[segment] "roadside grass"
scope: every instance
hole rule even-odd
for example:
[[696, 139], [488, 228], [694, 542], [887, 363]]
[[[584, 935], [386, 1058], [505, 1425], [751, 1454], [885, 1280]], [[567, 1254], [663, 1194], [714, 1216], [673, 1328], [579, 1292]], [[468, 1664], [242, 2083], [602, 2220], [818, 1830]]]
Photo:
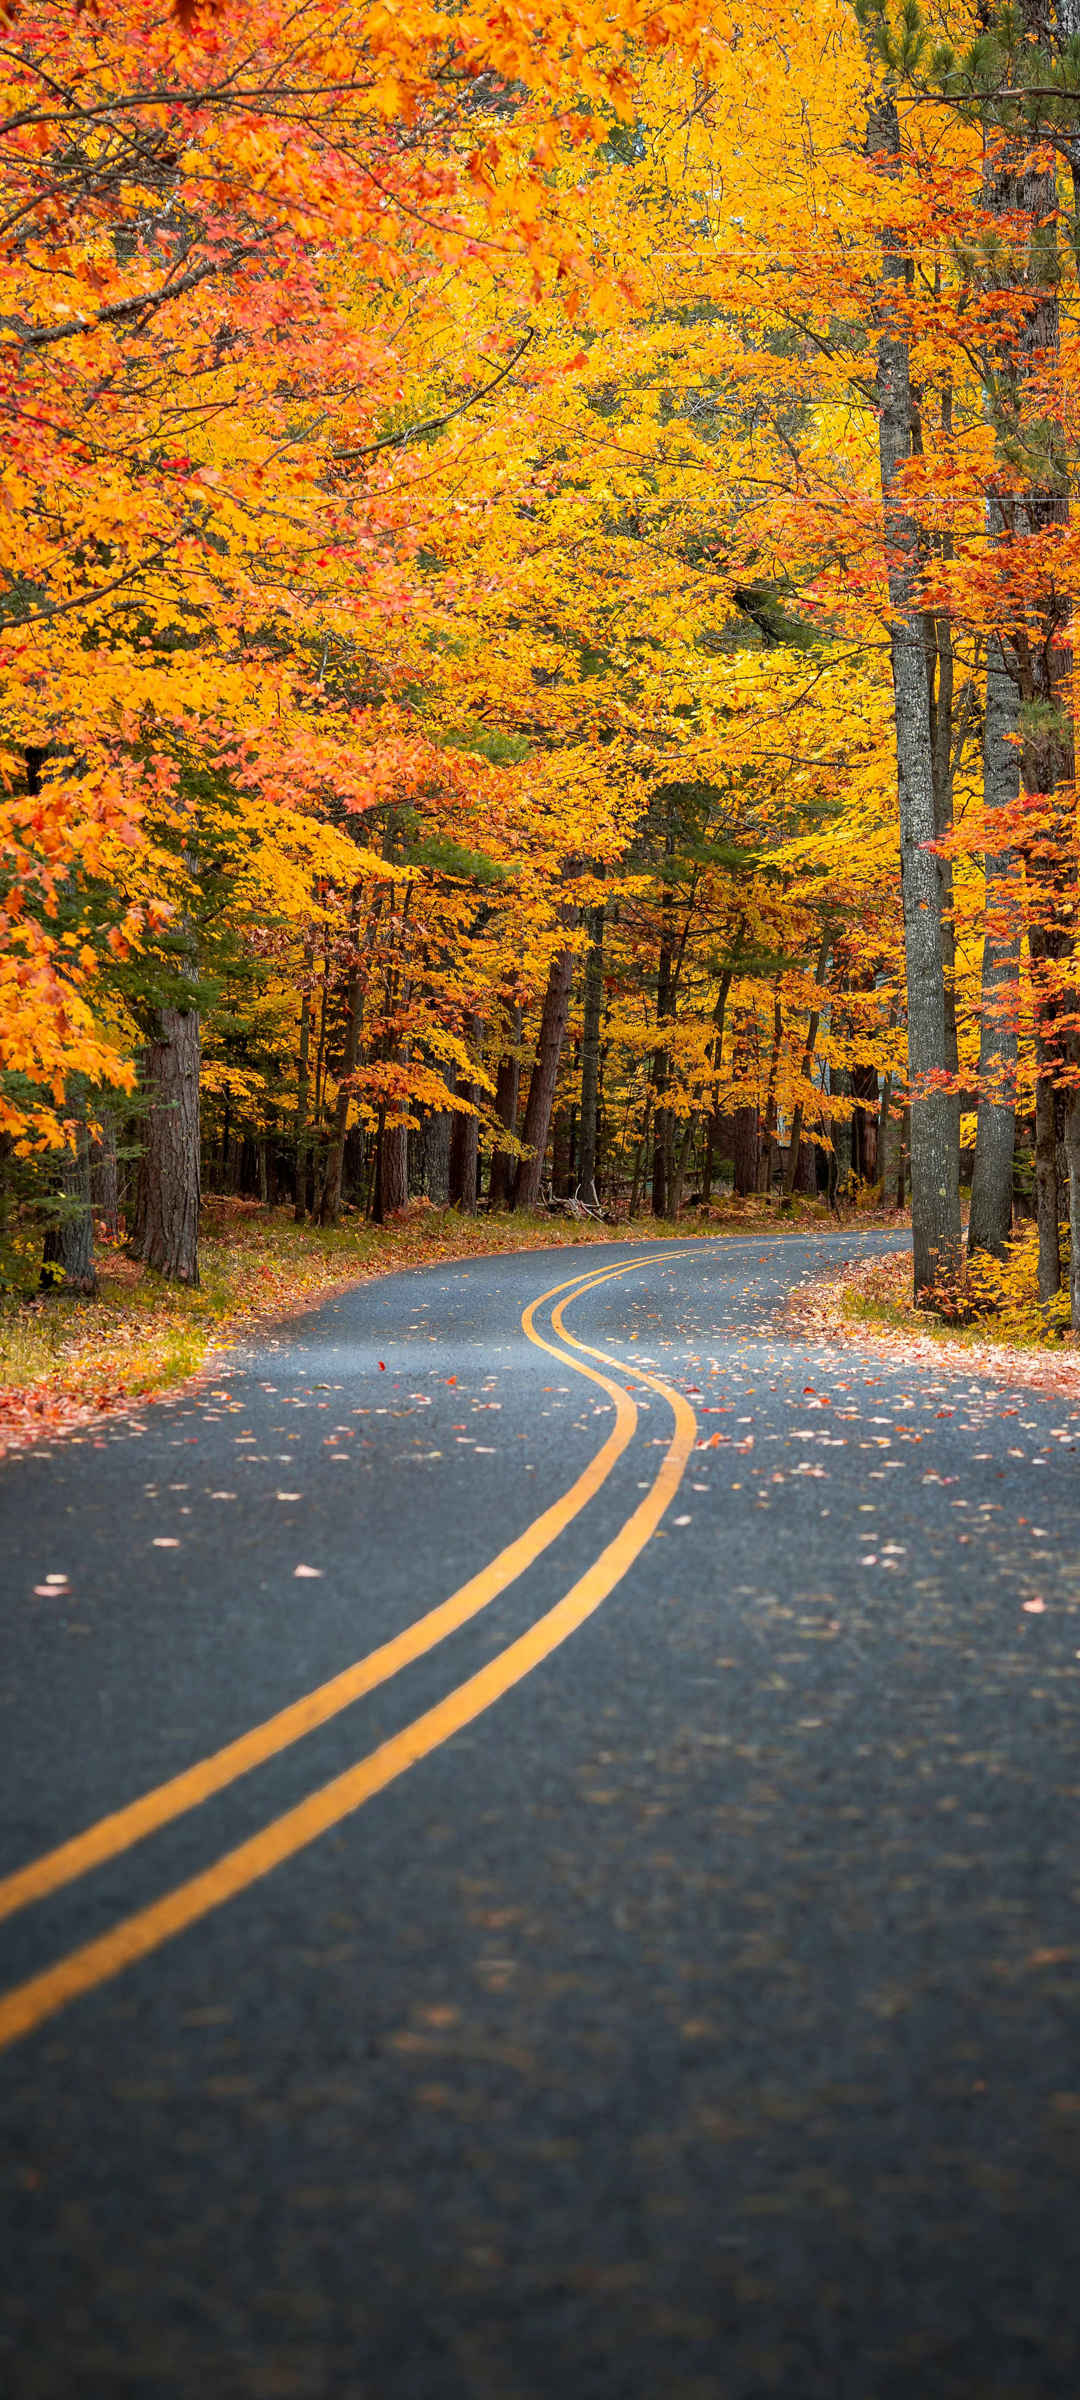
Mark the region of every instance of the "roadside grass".
[[811, 1307], [817, 1325], [831, 1324], [945, 1344], [967, 1352], [1043, 1355], [1071, 1347], [1067, 1290], [1043, 1307], [1037, 1298], [1037, 1235], [1025, 1226], [1019, 1230], [1002, 1262], [985, 1256], [966, 1261], [953, 1291], [944, 1295], [940, 1308], [915, 1307], [909, 1253], [853, 1263], [816, 1286]]
[[47, 1294], [0, 1299], [0, 1450], [36, 1440], [119, 1407], [155, 1396], [198, 1371], [209, 1351], [235, 1341], [264, 1318], [283, 1318], [315, 1305], [336, 1288], [411, 1267], [520, 1249], [580, 1246], [623, 1239], [694, 1237], [715, 1228], [692, 1223], [610, 1226], [554, 1215], [528, 1214], [474, 1218], [417, 1206], [383, 1228], [352, 1219], [333, 1229], [295, 1224], [290, 1215], [251, 1203], [212, 1198], [206, 1205], [198, 1290], [171, 1286], [106, 1243], [98, 1246], [99, 1295], [92, 1299]]
[[[647, 1218], [610, 1225], [553, 1212], [467, 1216], [418, 1202], [383, 1228], [352, 1216], [335, 1229], [296, 1224], [286, 1209], [271, 1210], [257, 1203], [212, 1196], [205, 1203], [198, 1290], [168, 1285], [106, 1242], [97, 1243], [99, 1294], [93, 1299], [44, 1294], [0, 1297], [0, 1450], [28, 1446], [120, 1407], [147, 1402], [197, 1372], [210, 1352], [232, 1344], [264, 1319], [282, 1319], [313, 1306], [337, 1288], [408, 1268], [505, 1252], [618, 1242], [693, 1241], [727, 1236], [794, 1233], [837, 1220], [820, 1201], [802, 1200], [781, 1217], [764, 1196], [738, 1200], [726, 1194], [707, 1207], [685, 1211], [678, 1223]], [[878, 1220], [859, 1212], [861, 1226]]]

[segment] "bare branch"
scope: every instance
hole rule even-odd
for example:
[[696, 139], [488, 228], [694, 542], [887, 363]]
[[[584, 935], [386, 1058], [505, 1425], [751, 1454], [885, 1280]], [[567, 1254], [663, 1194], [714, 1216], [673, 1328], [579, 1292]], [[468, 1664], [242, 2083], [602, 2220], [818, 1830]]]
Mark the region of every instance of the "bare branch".
[[426, 435], [440, 430], [456, 418], [472, 409], [492, 392], [507, 378], [535, 337], [535, 329], [530, 329], [501, 370], [479, 391], [469, 394], [448, 410], [428, 420], [412, 425], [395, 434], [384, 436], [373, 443], [333, 455], [333, 466], [349, 465], [387, 449], [402, 447]]

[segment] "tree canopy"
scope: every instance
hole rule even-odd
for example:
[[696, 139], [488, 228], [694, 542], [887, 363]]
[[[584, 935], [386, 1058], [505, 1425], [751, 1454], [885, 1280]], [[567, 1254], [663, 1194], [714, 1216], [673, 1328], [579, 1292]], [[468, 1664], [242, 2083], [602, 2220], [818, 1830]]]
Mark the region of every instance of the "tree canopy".
[[913, 1191], [916, 1282], [943, 1290], [960, 1275], [960, 1179], [972, 1182], [970, 1245], [1000, 1252], [1030, 1193], [1046, 1307], [1065, 1277], [1080, 1318], [1080, 1013], [1075, 996], [1076, 848], [1071, 639], [1080, 52], [1058, 15], [879, 5], [582, 7], [411, 9], [304, 0], [296, 8], [14, 5], [0, 47], [0, 362], [8, 435], [0, 465], [0, 1130], [10, 1199], [83, 1229], [72, 1273], [90, 1279], [91, 1168], [126, 1156], [128, 1237], [164, 1273], [194, 1280], [201, 1180], [335, 1219], [343, 1206], [527, 1204], [542, 1188], [669, 1216], [731, 1175], [739, 1192]]

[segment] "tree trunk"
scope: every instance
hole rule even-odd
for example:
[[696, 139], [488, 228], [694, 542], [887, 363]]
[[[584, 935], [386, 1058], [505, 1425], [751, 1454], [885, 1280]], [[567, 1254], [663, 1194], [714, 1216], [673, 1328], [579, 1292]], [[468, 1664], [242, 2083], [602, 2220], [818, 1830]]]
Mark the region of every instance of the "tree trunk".
[[57, 1171], [58, 1194], [63, 1206], [47, 1228], [43, 1249], [41, 1281], [44, 1290], [70, 1295], [95, 1296], [97, 1287], [93, 1256], [93, 1221], [91, 1205], [90, 1144], [82, 1100], [76, 1103], [78, 1115], [74, 1145], [61, 1155]]
[[[720, 975], [718, 993], [713, 1012], [714, 1031], [710, 1045], [710, 1055], [714, 1078], [712, 1098], [707, 1117], [703, 1170], [703, 1197], [707, 1202], [711, 1196], [714, 1168], [714, 1151], [721, 1138], [721, 1114], [720, 1099], [723, 1044], [726, 1008], [735, 967], [731, 966], [724, 969]], [[741, 919], [733, 943], [733, 955], [737, 957], [741, 944], [743, 927]]]
[[[782, 1187], [782, 1202], [789, 1203], [796, 1188], [801, 1150], [804, 1118], [804, 1102], [801, 1094], [795, 1106]], [[819, 1003], [815, 1002], [809, 1015], [801, 1065], [802, 1082], [806, 1083], [810, 1078], [819, 1030], [821, 1012]], [[828, 966], [831, 943], [831, 932], [823, 936], [815, 977], [816, 984], [822, 988]]]
[[99, 1096], [96, 1105], [99, 1129], [91, 1150], [91, 1202], [94, 1213], [103, 1219], [108, 1235], [115, 1240], [119, 1232], [119, 1165], [117, 1151], [117, 1128], [115, 1114], [110, 1104]]
[[777, 1112], [777, 1088], [783, 1029], [782, 1009], [778, 993], [774, 993], [773, 1030], [766, 1098], [765, 1119], [757, 1175], [758, 1188], [764, 1194], [770, 1193], [773, 1171], [773, 1157], [778, 1119]]
[[642, 1193], [642, 1175], [647, 1153], [651, 1108], [651, 1101], [647, 1099], [644, 1106], [641, 1131], [635, 1148], [627, 1215], [629, 1220], [636, 1218], [640, 1205]]
[[736, 1196], [749, 1196], [756, 1191], [759, 1145], [758, 1116], [757, 1108], [752, 1104], [742, 1104], [733, 1111], [733, 1156], [734, 1190]]
[[384, 1126], [380, 1150], [379, 1170], [381, 1189], [381, 1222], [405, 1208], [408, 1202], [408, 1126], [402, 1124], [388, 1128]]
[[[363, 954], [355, 957], [348, 979], [344, 1051], [336, 1098], [334, 1119], [326, 1158], [319, 1213], [321, 1225], [328, 1226], [337, 1223], [341, 1209], [344, 1150], [363, 1020], [371, 947], [381, 909], [383, 896], [381, 887], [376, 894], [369, 916]], [[353, 913], [355, 923], [359, 913], [359, 889]]]
[[[880, 1099], [876, 1067], [860, 1061], [852, 1068], [851, 1083], [854, 1105], [852, 1121], [852, 1165], [857, 1181], [872, 1184], [877, 1178], [877, 1152]], [[957, 1124], [957, 1141], [959, 1137], [959, 1124]]]
[[296, 1222], [304, 1222], [307, 1211], [307, 1175], [309, 1144], [308, 1123], [310, 1038], [311, 1028], [311, 978], [314, 960], [314, 933], [304, 944], [304, 979], [301, 993], [296, 1120], [295, 1125], [295, 1186], [294, 1217]]
[[572, 1108], [564, 1103], [554, 1112], [551, 1135], [552, 1171], [552, 1193], [559, 1198], [570, 1198], [573, 1187], [573, 1147], [574, 1125]]
[[[969, 1257], [982, 1250], [1003, 1258], [1011, 1229], [1017, 1057], [1017, 995], [1021, 939], [1009, 906], [1015, 900], [1020, 864], [1009, 850], [985, 857], [985, 916], [982, 958], [978, 1110], [968, 1236]], [[1016, 802], [1019, 789], [1019, 757], [1010, 737], [1020, 724], [1017, 686], [1005, 667], [999, 641], [993, 640], [988, 652], [983, 762], [985, 805], [994, 810]]]
[[[478, 1121], [475, 1114], [456, 1111], [454, 1115], [450, 1146], [449, 1187], [451, 1203], [470, 1215], [476, 1213], [478, 1200]], [[474, 1085], [462, 1078], [458, 1079], [458, 1094], [471, 1102], [475, 1098]]]
[[198, 1238], [201, 1189], [199, 1113], [200, 1019], [197, 1010], [160, 1009], [146, 1058], [145, 1083], [151, 1096], [139, 1173], [133, 1253], [167, 1279], [193, 1286], [199, 1285]]
[[1048, 1070], [1045, 1045], [1037, 1034], [1036, 1041], [1035, 1129], [1035, 1209], [1038, 1232], [1038, 1298], [1042, 1304], [1054, 1297], [1061, 1284], [1060, 1231], [1060, 1205], [1057, 1160], [1057, 1135], [1055, 1095], [1052, 1073]]
[[[520, 1087], [520, 1061], [517, 1051], [521, 1039], [522, 1011], [519, 1004], [512, 1011], [508, 1031], [515, 1048], [500, 1057], [496, 1075], [495, 1114], [500, 1124], [511, 1134], [516, 1134]], [[496, 1148], [492, 1153], [488, 1197], [491, 1210], [509, 1207], [513, 1182], [514, 1161], [508, 1152]]]
[[447, 1208], [450, 1203], [450, 1163], [453, 1111], [447, 1110], [431, 1114], [425, 1120], [423, 1130], [423, 1185], [425, 1193], [436, 1208]]
[[591, 940], [585, 961], [581, 1081], [579, 1152], [579, 1186], [582, 1199], [588, 1204], [597, 1201], [596, 1180], [598, 1168], [597, 1144], [601, 1022], [603, 1001], [603, 967], [604, 907], [599, 905], [590, 914]]
[[[890, 607], [889, 639], [895, 706], [901, 871], [908, 1006], [908, 1060], [911, 1095], [911, 1168], [914, 1288], [917, 1300], [957, 1272], [961, 1243], [957, 1109], [954, 1095], [930, 1081], [952, 1073], [947, 1005], [943, 886], [938, 864], [929, 849], [936, 832], [929, 687], [919, 591], [919, 535], [916, 521], [895, 494], [896, 478], [912, 453], [913, 414], [908, 343], [892, 319], [907, 278], [906, 262], [887, 246], [883, 258], [882, 328], [877, 357], [880, 468]], [[895, 99], [886, 95], [871, 115], [867, 149], [899, 157], [899, 126]]]
[[[674, 973], [674, 894], [670, 881], [665, 877], [660, 896], [661, 925], [658, 958], [656, 1011], [657, 1042], [653, 1058], [653, 1083], [655, 1088], [651, 1209], [654, 1216], [663, 1219], [669, 1211], [672, 1164], [672, 1115], [665, 1098], [670, 1080], [670, 1056], [663, 1038], [665, 1025], [675, 1017], [676, 1003]], [[674, 855], [674, 828], [669, 807], [664, 849], [666, 863]]]
[[521, 1160], [514, 1204], [525, 1209], [537, 1206], [563, 1042], [568, 1021], [575, 957], [573, 950], [558, 950], [552, 959], [542, 1012], [535, 1065], [532, 1072], [521, 1140], [531, 1154]]
[[[1054, 966], [1071, 950], [1075, 874], [1069, 862], [1076, 809], [1071, 795], [1075, 766], [1070, 700], [1071, 667], [1067, 581], [1050, 579], [1037, 606], [1006, 628], [1019, 695], [1040, 709], [1044, 724], [1026, 737], [1020, 766], [1024, 789], [1041, 802], [1037, 837], [1027, 857], [1036, 1060], [1035, 1167], [1039, 1299], [1047, 1303], [1061, 1286], [1058, 1093], [1078, 1065], [1074, 994], [1063, 992]], [[1040, 540], [1069, 522], [1069, 469], [1062, 432], [1043, 397], [1060, 352], [1057, 172], [1039, 152], [1036, 135], [1014, 127], [988, 163], [985, 198], [1006, 222], [1029, 220], [1007, 273], [1022, 306], [1012, 341], [986, 363], [986, 401], [1012, 482], [1021, 463], [1026, 487], [1010, 501], [1009, 531], [1019, 554], [1026, 539]], [[1027, 24], [1052, 51], [1076, 32], [1076, 7], [1066, 0], [1051, 22], [1049, 11], [1030, 7], [1023, 12]], [[1080, 1294], [1080, 1260], [1072, 1249], [1070, 1290]], [[1071, 1247], [1080, 1228], [1073, 1215], [1070, 1189]], [[996, 262], [993, 279], [1000, 285], [1003, 268]]]
[[669, 1201], [672, 1220], [677, 1221], [680, 1211], [687, 1167], [698, 1122], [697, 1114], [693, 1114], [686, 1120], [675, 1157]]

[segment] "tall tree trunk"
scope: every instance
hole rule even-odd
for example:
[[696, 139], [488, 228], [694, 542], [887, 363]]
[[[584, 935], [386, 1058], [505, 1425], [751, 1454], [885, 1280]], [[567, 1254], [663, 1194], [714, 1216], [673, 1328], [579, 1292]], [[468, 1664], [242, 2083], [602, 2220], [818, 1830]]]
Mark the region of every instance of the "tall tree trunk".
[[1065, 1146], [1068, 1175], [1070, 1246], [1070, 1323], [1073, 1330], [1080, 1328], [1080, 1103], [1074, 1093], [1067, 1097], [1065, 1113]]
[[880, 1101], [877, 1068], [865, 1062], [859, 1062], [853, 1068], [851, 1077], [852, 1095], [855, 1103], [852, 1120], [852, 1165], [857, 1181], [873, 1184], [877, 1175], [877, 1150]]
[[406, 1207], [408, 1200], [408, 1126], [383, 1127], [379, 1164], [380, 1188], [380, 1222]]
[[[714, 1078], [711, 1103], [707, 1117], [703, 1172], [703, 1198], [707, 1201], [711, 1195], [714, 1166], [714, 1150], [721, 1137], [721, 1109], [720, 1104], [723, 1043], [727, 1003], [735, 967], [729, 965], [720, 975], [718, 993], [713, 1012], [714, 1032], [709, 1046], [710, 1058]], [[735, 935], [733, 951], [736, 957], [741, 944], [743, 927], [741, 920]]]
[[[520, 1087], [520, 1059], [518, 1054], [522, 1027], [522, 1008], [516, 1003], [511, 1010], [507, 1032], [513, 1046], [500, 1057], [496, 1076], [495, 1113], [499, 1123], [512, 1135], [516, 1134]], [[496, 1148], [492, 1155], [489, 1183], [489, 1208], [494, 1209], [506, 1208], [510, 1203], [513, 1182], [514, 1162], [510, 1152]]]
[[[1027, 858], [1036, 1061], [1035, 1164], [1039, 1298], [1051, 1300], [1061, 1283], [1058, 1114], [1064, 1110], [1067, 1153], [1077, 1146], [1068, 1119], [1076, 1103], [1071, 1090], [1060, 1096], [1076, 1071], [1075, 994], [1062, 990], [1060, 963], [1073, 947], [1074, 872], [1069, 863], [1073, 829], [1074, 739], [1069, 709], [1071, 669], [1067, 580], [1048, 576], [1042, 598], [1020, 621], [1004, 628], [1003, 658], [1012, 667], [1022, 701], [1038, 706], [1043, 723], [1025, 739], [1020, 769], [1025, 791], [1041, 801], [1038, 835]], [[1023, 577], [1023, 543], [1068, 525], [1069, 471], [1062, 432], [1044, 399], [1051, 365], [1060, 355], [1057, 242], [1058, 190], [1056, 169], [1047, 167], [1032, 131], [1012, 126], [987, 156], [984, 178], [987, 205], [1003, 217], [1003, 242], [1017, 244], [1008, 273], [1022, 306], [1012, 341], [985, 361], [985, 402], [1012, 482], [1020, 463], [1026, 486], [1009, 503], [1009, 531]], [[1026, 28], [1052, 52], [1080, 28], [1075, 0], [1063, 0], [1053, 15], [1036, 0], [1029, 0], [1021, 12]], [[1071, 1292], [1080, 1299], [1080, 1219], [1073, 1216], [1070, 1169]], [[994, 261], [993, 280], [1000, 287], [1002, 263]]]
[[1035, 1210], [1038, 1234], [1038, 1298], [1044, 1304], [1052, 1299], [1061, 1286], [1060, 1229], [1060, 1203], [1057, 1158], [1057, 1114], [1055, 1088], [1055, 1056], [1037, 1029], [1035, 1044], [1036, 1064], [1035, 1109]]
[[201, 1043], [199, 1012], [168, 1007], [159, 1011], [147, 1051], [144, 1080], [150, 1096], [139, 1176], [132, 1252], [164, 1277], [193, 1287], [199, 1283], [198, 1239], [201, 1192], [199, 1094]]
[[[917, 523], [895, 491], [898, 474], [912, 454], [913, 412], [908, 344], [896, 302], [901, 300], [910, 269], [893, 248], [885, 247], [877, 371], [880, 467], [890, 610], [889, 634], [896, 732], [901, 873], [908, 1008], [908, 1060], [911, 1095], [911, 1167], [914, 1289], [917, 1300], [957, 1271], [961, 1247], [958, 1122], [954, 1095], [932, 1083], [952, 1072], [947, 1006], [943, 887], [939, 864], [930, 851], [936, 832], [930, 701], [919, 586], [919, 539]], [[895, 99], [885, 95], [871, 115], [868, 137], [869, 153], [899, 159], [899, 124]]]
[[[661, 891], [661, 930], [658, 959], [656, 1014], [658, 1039], [653, 1058], [653, 1080], [655, 1091], [653, 1135], [652, 1214], [663, 1219], [668, 1211], [671, 1174], [671, 1113], [665, 1100], [670, 1078], [670, 1057], [663, 1038], [664, 1027], [675, 1015], [674, 954], [674, 893], [666, 880]], [[665, 841], [665, 856], [670, 859], [674, 846], [674, 836], [670, 820]]]
[[119, 1170], [116, 1115], [112, 1105], [100, 1095], [95, 1103], [99, 1130], [91, 1148], [91, 1202], [94, 1213], [102, 1218], [109, 1237], [115, 1240], [119, 1232]]
[[759, 1147], [758, 1109], [752, 1104], [741, 1104], [733, 1111], [733, 1165], [734, 1191], [737, 1196], [748, 1196], [756, 1192]]
[[691, 1150], [698, 1123], [698, 1116], [694, 1114], [686, 1119], [675, 1156], [669, 1203], [672, 1220], [677, 1221], [681, 1209], [683, 1191]]
[[541, 1018], [536, 1059], [532, 1073], [521, 1138], [530, 1154], [522, 1159], [517, 1180], [515, 1206], [533, 1208], [538, 1202], [562, 1048], [568, 1020], [575, 959], [574, 950], [557, 950], [552, 960]]
[[315, 938], [313, 931], [304, 942], [304, 977], [301, 992], [297, 1093], [294, 1149], [295, 1153], [295, 1188], [294, 1217], [297, 1222], [304, 1222], [307, 1212], [309, 1069], [311, 1025], [311, 979], [314, 961]]
[[450, 1203], [450, 1164], [453, 1118], [454, 1111], [432, 1112], [425, 1120], [423, 1130], [423, 1183], [425, 1194], [436, 1208], [447, 1208]]
[[601, 1027], [603, 999], [603, 973], [604, 909], [602, 904], [590, 912], [589, 925], [591, 939], [585, 962], [582, 1047], [579, 1149], [579, 1185], [582, 1198], [587, 1204], [596, 1199], [598, 1113]]
[[[348, 977], [343, 1058], [335, 1104], [335, 1112], [326, 1158], [319, 1213], [322, 1226], [336, 1225], [340, 1214], [345, 1144], [361, 1035], [372, 945], [382, 905], [383, 894], [381, 886], [376, 893], [369, 916], [363, 952], [355, 956]], [[358, 887], [352, 915], [355, 927], [359, 916], [360, 892]]]
[[70, 1103], [76, 1118], [74, 1145], [61, 1154], [56, 1170], [60, 1211], [47, 1228], [43, 1249], [41, 1281], [43, 1289], [69, 1295], [94, 1296], [97, 1286], [93, 1255], [90, 1148], [84, 1101], [81, 1095]]
[[[456, 1087], [458, 1096], [470, 1104], [468, 1111], [455, 1111], [450, 1150], [450, 1202], [471, 1215], [476, 1213], [479, 1194], [479, 1125], [475, 1107], [477, 1092], [475, 1081], [468, 1075], [459, 1073]], [[479, 1018], [474, 1014], [467, 1019], [466, 1032], [473, 1055], [479, 1056], [482, 1029]]]
[[[979, 1083], [975, 1150], [968, 1235], [969, 1256], [983, 1250], [1003, 1258], [1011, 1229], [1018, 1037], [1016, 1018], [1021, 939], [1014, 912], [1020, 868], [1014, 852], [1007, 850], [985, 855], [985, 917], [982, 954]], [[1013, 739], [1019, 727], [1019, 700], [1015, 681], [1005, 667], [1000, 644], [995, 637], [988, 648], [983, 756], [984, 800], [988, 811], [1014, 804], [1019, 792], [1019, 757]]]
[[[469, 1112], [455, 1111], [451, 1136], [449, 1181], [451, 1203], [469, 1215], [476, 1214], [478, 1201], [478, 1120], [471, 1107]], [[459, 1076], [458, 1095], [472, 1103], [475, 1099], [475, 1086]]]
[[765, 1195], [772, 1189], [773, 1155], [778, 1121], [777, 1106], [777, 1088], [783, 1029], [782, 1010], [778, 992], [774, 996], [773, 1029], [768, 1078], [764, 1127], [757, 1176], [758, 1189]]
[[[795, 1191], [800, 1159], [804, 1118], [804, 1101], [801, 1093], [795, 1106], [782, 1187], [782, 1200], [785, 1205], [789, 1203]], [[804, 1084], [808, 1082], [811, 1074], [820, 1024], [820, 1002], [815, 1000], [809, 1015], [801, 1063], [801, 1076]], [[819, 988], [823, 987], [831, 949], [831, 931], [823, 936], [814, 980]]]
[[635, 1147], [627, 1218], [632, 1221], [637, 1216], [641, 1201], [643, 1168], [646, 1161], [651, 1113], [651, 1099], [647, 1097], [643, 1109], [640, 1134]]

